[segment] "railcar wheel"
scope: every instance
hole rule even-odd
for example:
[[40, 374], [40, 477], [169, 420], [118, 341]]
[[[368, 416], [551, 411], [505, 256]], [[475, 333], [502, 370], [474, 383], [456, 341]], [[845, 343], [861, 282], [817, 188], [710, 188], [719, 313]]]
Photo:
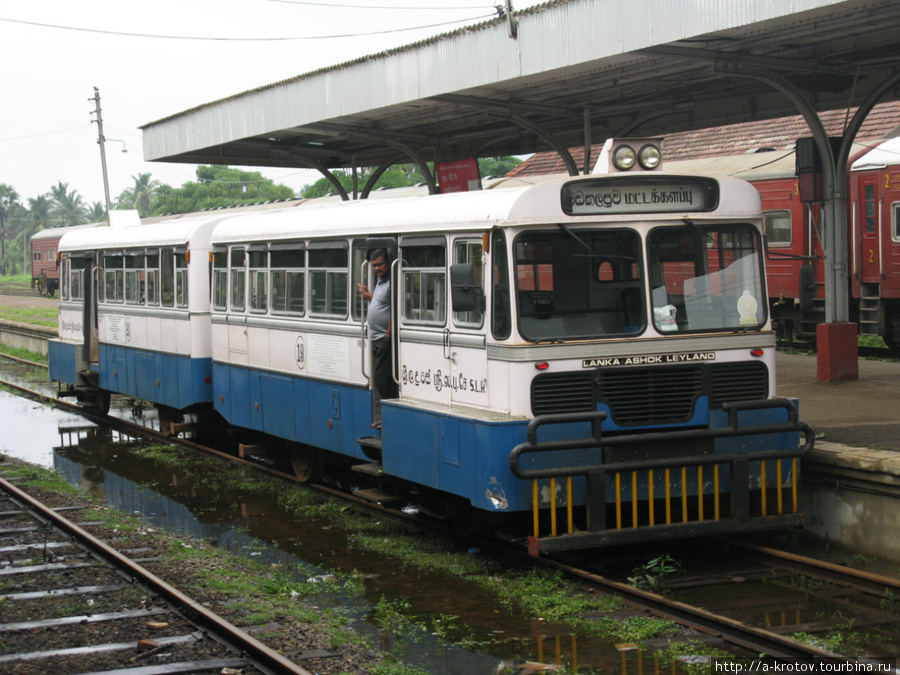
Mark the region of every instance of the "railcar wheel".
[[300, 443], [290, 443], [288, 450], [292, 467], [295, 475], [301, 483], [313, 483], [317, 482], [321, 479], [324, 468], [324, 457], [322, 451], [318, 448]]

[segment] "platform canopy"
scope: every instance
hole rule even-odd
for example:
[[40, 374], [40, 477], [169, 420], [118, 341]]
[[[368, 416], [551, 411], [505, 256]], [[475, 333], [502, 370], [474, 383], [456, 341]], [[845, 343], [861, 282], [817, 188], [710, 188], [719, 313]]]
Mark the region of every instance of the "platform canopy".
[[537, 6], [400, 48], [298, 76], [177, 113], [143, 126], [144, 156], [151, 161], [326, 169], [518, 154], [583, 145], [614, 135], [650, 135], [798, 113], [785, 91], [795, 88], [815, 111], [858, 105], [874, 93], [879, 99], [900, 98], [897, 86], [877, 91], [900, 72], [900, 1], [887, 0], [553, 0]]

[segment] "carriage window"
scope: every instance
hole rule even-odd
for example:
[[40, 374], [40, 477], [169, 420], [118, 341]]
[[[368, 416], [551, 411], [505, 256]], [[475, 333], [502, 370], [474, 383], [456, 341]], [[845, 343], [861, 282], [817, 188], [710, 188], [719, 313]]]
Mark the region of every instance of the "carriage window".
[[508, 339], [511, 333], [511, 310], [510, 295], [511, 285], [505, 235], [502, 230], [495, 230], [491, 237], [491, 248], [493, 260], [492, 283], [492, 311], [491, 328], [493, 337], [498, 340]]
[[175, 298], [175, 251], [171, 248], [162, 248], [160, 254], [160, 286], [162, 305], [164, 307], [173, 307]]
[[125, 267], [125, 301], [129, 304], [143, 304], [144, 300], [143, 295], [143, 289], [145, 281], [144, 276], [144, 254], [129, 254], [124, 257]]
[[227, 249], [217, 249], [213, 251], [213, 283], [212, 300], [213, 308], [217, 310], [225, 310], [227, 307]]
[[83, 300], [84, 294], [84, 273], [87, 266], [87, 262], [85, 258], [74, 258], [69, 260], [71, 269], [70, 275], [71, 285], [70, 299], [75, 300]]
[[262, 313], [267, 310], [268, 280], [268, 253], [264, 250], [250, 250], [249, 255], [250, 295], [250, 310], [253, 312]]
[[122, 303], [124, 298], [123, 288], [124, 268], [124, 258], [121, 254], [117, 255], [104, 255], [105, 283], [105, 302], [112, 303]]
[[[474, 266], [475, 282], [483, 289], [483, 252], [482, 241], [478, 240], [457, 240], [454, 244], [453, 260], [455, 264], [464, 263], [470, 263]], [[469, 312], [454, 312], [454, 324], [461, 327], [480, 328], [483, 324], [483, 313], [480, 307]]]
[[159, 302], [159, 254], [158, 250], [147, 250], [145, 260], [146, 270], [145, 274], [146, 280], [145, 286], [146, 304], [150, 306], [158, 306]]
[[534, 341], [553, 339], [582, 339], [637, 333], [643, 330], [646, 320], [639, 235], [631, 230], [587, 230], [567, 231], [557, 230], [520, 235], [515, 242], [516, 302], [521, 336]]
[[368, 279], [361, 277], [363, 263], [366, 261], [367, 253], [366, 241], [362, 239], [357, 239], [352, 242], [351, 264], [351, 282], [350, 286], [351, 290], [352, 305], [352, 316], [355, 320], [359, 320], [367, 315], [368, 303], [359, 291], [359, 284], [362, 283], [368, 286]]
[[896, 241], [900, 241], [900, 204], [896, 203], [892, 205], [892, 238]]
[[416, 246], [403, 247], [403, 317], [407, 322], [437, 325], [444, 325], [446, 320], [446, 251], [444, 245], [434, 245]]
[[245, 306], [246, 268], [245, 270], [246, 252], [244, 249], [232, 249], [230, 257], [230, 309], [233, 311], [243, 311]]
[[791, 211], [783, 210], [785, 211], [772, 211], [764, 213], [764, 231], [766, 235], [766, 245], [771, 247], [788, 246], [792, 243], [792, 234]]
[[60, 296], [62, 300], [69, 300], [69, 287], [70, 261], [68, 257], [63, 257], [60, 262]]
[[176, 306], [180, 308], [186, 308], [188, 305], [188, 265], [187, 252], [183, 250], [175, 251], [175, 284]]
[[348, 314], [348, 249], [336, 243], [333, 248], [317, 248], [309, 250], [308, 255], [310, 290], [310, 315], [336, 318], [346, 318]]
[[700, 330], [742, 330], [759, 328], [765, 321], [767, 306], [761, 265], [760, 244], [757, 230], [749, 225], [700, 226], [689, 224], [679, 227], [654, 229], [648, 238], [651, 278], [652, 317], [657, 330], [663, 333]]
[[876, 215], [875, 186], [873, 183], [866, 183], [864, 186], [864, 209], [865, 231], [870, 234], [876, 232]]
[[270, 263], [272, 287], [272, 312], [277, 313], [302, 315], [304, 311], [305, 285], [305, 251], [301, 248], [293, 249], [275, 249], [270, 251]]

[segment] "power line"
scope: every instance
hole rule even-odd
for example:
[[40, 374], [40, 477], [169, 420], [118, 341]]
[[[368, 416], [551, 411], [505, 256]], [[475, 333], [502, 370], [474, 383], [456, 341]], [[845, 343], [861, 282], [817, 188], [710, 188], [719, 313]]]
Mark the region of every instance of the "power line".
[[447, 26], [484, 20], [495, 16], [495, 14], [489, 14], [465, 19], [419, 26], [361, 33], [283, 37], [228, 37], [184, 36], [136, 33], [130, 32], [105, 30], [53, 24], [0, 17], [0, 21], [31, 26], [97, 34], [131, 37], [161, 39], [204, 41], [247, 42], [267, 42], [290, 41], [321, 40], [380, 35], [413, 31]]

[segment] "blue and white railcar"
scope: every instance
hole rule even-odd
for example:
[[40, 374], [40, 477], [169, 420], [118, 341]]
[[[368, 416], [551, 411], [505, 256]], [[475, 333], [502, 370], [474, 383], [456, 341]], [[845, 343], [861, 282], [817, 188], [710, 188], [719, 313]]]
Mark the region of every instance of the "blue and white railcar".
[[[462, 194], [302, 207], [220, 222], [213, 235], [212, 352], [215, 408], [231, 423], [287, 442], [299, 474], [316, 476], [324, 450], [373, 464], [367, 471], [418, 485], [420, 494], [492, 513], [533, 512], [532, 551], [798, 525], [796, 458], [812, 449], [812, 435], [789, 400], [775, 398], [774, 338], [767, 313], [759, 193], [744, 181], [651, 172], [624, 172], [559, 179], [523, 187]], [[386, 245], [394, 252], [392, 337], [399, 398], [384, 401], [381, 434], [372, 431], [371, 361], [358, 282], [372, 283], [367, 252]], [[622, 145], [612, 144], [604, 158], [621, 157]]]
[[209, 239], [214, 226], [224, 218], [221, 214], [175, 219], [142, 226], [136, 216], [122, 224], [75, 232], [64, 236], [59, 245], [61, 278], [59, 339], [49, 342], [50, 378], [67, 385], [66, 393], [101, 409], [108, 409], [110, 392], [124, 394], [157, 404], [163, 428], [182, 411], [210, 405], [212, 396], [209, 315]]

